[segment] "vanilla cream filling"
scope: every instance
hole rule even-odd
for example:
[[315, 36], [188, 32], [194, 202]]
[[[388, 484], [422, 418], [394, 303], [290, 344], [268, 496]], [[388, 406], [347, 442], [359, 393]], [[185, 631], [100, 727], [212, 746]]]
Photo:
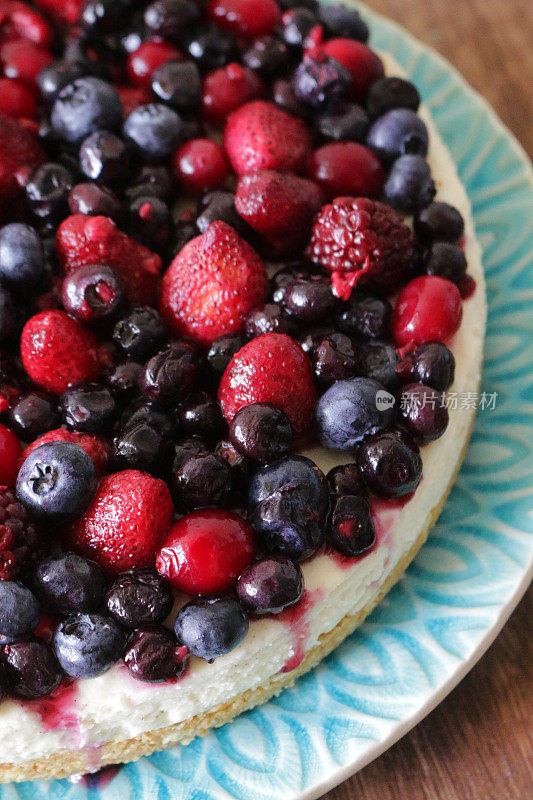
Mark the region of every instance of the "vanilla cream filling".
[[[0, 703], [0, 763], [20, 763], [49, 756], [60, 750], [83, 748], [94, 755], [94, 769], [98, 769], [98, 747], [106, 742], [126, 740], [148, 731], [165, 727], [197, 715], [246, 691], [260, 686], [286, 666], [297, 666], [304, 654], [316, 645], [320, 635], [333, 629], [345, 615], [356, 613], [375, 597], [380, 587], [415, 541], [452, 478], [475, 411], [458, 408], [450, 411], [450, 425], [441, 440], [422, 448], [423, 479], [412, 499], [401, 508], [384, 508], [377, 516], [376, 523], [379, 533], [379, 545], [365, 557], [351, 562], [320, 554], [303, 566], [308, 601], [300, 618], [289, 624], [274, 617], [252, 622], [246, 639], [230, 653], [210, 664], [193, 657], [184, 678], [173, 684], [157, 685], [141, 683], [131, 678], [123, 666], [117, 665], [100, 677], [77, 682], [72, 701], [65, 709], [65, 717], [56, 724], [42, 713], [45, 701], [36, 706], [9, 700]], [[476, 392], [479, 385], [486, 312], [485, 291], [480, 246], [476, 240], [470, 204], [453, 162], [426, 109], [419, 110], [430, 131], [429, 161], [437, 187], [437, 199], [449, 202], [460, 210], [465, 221], [467, 269], [477, 285], [474, 295], [464, 302], [462, 324], [453, 341], [456, 369], [453, 392]], [[353, 460], [351, 454], [340, 454], [316, 446], [304, 452], [325, 472], [335, 465]], [[400, 75], [401, 70], [391, 57], [383, 55], [388, 74]]]

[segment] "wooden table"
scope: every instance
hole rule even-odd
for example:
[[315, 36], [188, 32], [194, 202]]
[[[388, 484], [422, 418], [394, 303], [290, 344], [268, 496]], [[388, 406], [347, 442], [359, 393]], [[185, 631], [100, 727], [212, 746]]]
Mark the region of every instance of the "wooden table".
[[[324, 800], [533, 800], [533, 592], [531, 588], [492, 647], [463, 681], [435, 711], [388, 751], [339, 787], [325, 795]], [[533, 0], [366, 0], [374, 9], [398, 21], [416, 36], [438, 50], [458, 68], [470, 83], [486, 97], [529, 154], [533, 157]]]

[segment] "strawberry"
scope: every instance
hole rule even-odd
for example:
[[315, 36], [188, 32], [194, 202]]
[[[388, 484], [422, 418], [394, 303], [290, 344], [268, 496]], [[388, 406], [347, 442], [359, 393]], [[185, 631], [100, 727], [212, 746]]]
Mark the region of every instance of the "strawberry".
[[98, 263], [104, 263], [116, 270], [125, 281], [127, 298], [133, 303], [153, 304], [161, 265], [161, 258], [119, 230], [110, 218], [102, 216], [90, 216], [82, 214], [76, 214], [65, 219], [59, 227], [56, 238], [57, 255], [65, 273], [68, 274], [81, 266]]
[[14, 218], [19, 210], [22, 214], [24, 210], [24, 199], [23, 188], [29, 174], [34, 168], [42, 164], [46, 159], [46, 155], [37, 138], [32, 132], [17, 120], [11, 118], [4, 114], [0, 114], [0, 224]]
[[172, 522], [173, 508], [169, 490], [163, 481], [136, 470], [127, 470], [112, 474], [102, 479], [92, 503], [84, 515], [63, 532], [63, 543], [65, 548], [81, 554], [95, 561], [110, 575], [135, 568], [154, 567], [157, 551]]
[[253, 307], [262, 303], [266, 296], [268, 284], [263, 262], [250, 245], [240, 238], [233, 228], [221, 221], [216, 221], [201, 235], [190, 241], [176, 256], [162, 279], [160, 309], [175, 333], [186, 336], [203, 344], [208, 344], [221, 335], [237, 332], [242, 328], [245, 316]]
[[243, 105], [229, 116], [224, 135], [224, 145], [235, 172], [240, 175], [264, 168], [300, 173], [304, 170], [311, 150], [311, 139], [309, 131], [303, 121], [286, 113], [271, 103], [259, 100]]
[[239, 409], [253, 403], [271, 403], [282, 409], [289, 418], [295, 434], [300, 435], [310, 428], [316, 396], [316, 392], [309, 360], [298, 343], [286, 334], [268, 333], [253, 339], [237, 352], [225, 371], [220, 384], [218, 398], [224, 416], [229, 423]]
[[30, 377], [37, 385], [54, 394], [60, 394], [69, 386], [85, 381], [97, 380], [101, 371], [98, 355], [98, 344], [93, 334], [61, 310], [49, 310], [40, 313], [30, 318], [24, 327], [21, 337], [21, 355], [24, 368]]
[[109, 445], [100, 437], [68, 430], [64, 428], [48, 431], [26, 447], [22, 455], [22, 461], [28, 457], [32, 451], [41, 445], [51, 442], [71, 442], [80, 446], [92, 460], [98, 475], [102, 475], [106, 472], [111, 453]]
[[286, 173], [281, 173], [271, 170], [260, 170], [254, 173], [240, 177], [235, 198], [235, 205], [238, 212], [256, 231], [264, 236], [276, 254], [286, 255], [303, 246], [308, 237], [313, 219], [320, 209], [324, 200], [322, 192], [314, 182]]

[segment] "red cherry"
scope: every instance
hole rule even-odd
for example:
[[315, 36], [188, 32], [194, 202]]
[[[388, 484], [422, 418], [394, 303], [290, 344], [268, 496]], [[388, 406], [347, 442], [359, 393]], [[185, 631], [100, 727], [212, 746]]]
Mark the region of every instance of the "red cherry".
[[321, 52], [326, 54], [335, 59], [352, 73], [352, 86], [351, 93], [353, 98], [360, 101], [364, 99], [371, 85], [384, 75], [383, 63], [377, 54], [363, 43], [350, 39], [339, 38], [330, 40], [321, 46]]
[[7, 78], [0, 78], [0, 112], [14, 118], [34, 119], [36, 115], [36, 103], [33, 95], [20, 81]]
[[173, 525], [166, 536], [156, 559], [156, 567], [160, 574], [164, 576], [179, 590], [192, 595], [217, 593], [229, 589], [241, 573], [253, 560], [255, 553], [255, 535], [253, 529], [244, 519], [233, 513], [216, 509], [204, 509], [184, 516]]
[[131, 81], [135, 86], [143, 88], [149, 87], [152, 74], [159, 66], [170, 60], [183, 57], [181, 52], [171, 44], [163, 41], [150, 40], [141, 44], [138, 49], [129, 55], [127, 63], [127, 69]]
[[20, 455], [21, 455], [21, 446], [17, 437], [10, 429], [5, 426], [0, 424], [0, 485], [4, 485], [8, 487], [14, 487], [18, 472]]
[[191, 140], [178, 149], [173, 157], [173, 165], [176, 176], [182, 185], [188, 190], [194, 193], [200, 193], [221, 185], [229, 173], [229, 165], [223, 146], [209, 139], [202, 138]]
[[308, 177], [318, 183], [328, 199], [333, 199], [340, 196], [374, 197], [380, 194], [385, 178], [385, 172], [381, 163], [375, 154], [367, 148], [354, 142], [339, 142], [325, 145], [315, 150], [311, 156], [308, 166]]
[[458, 329], [462, 318], [462, 302], [460, 293], [456, 285], [449, 280], [436, 276], [421, 276], [412, 280], [400, 291], [394, 311], [392, 325], [393, 335], [399, 346], [417, 345], [430, 340], [445, 342], [449, 340]]
[[25, 3], [17, 0], [12, 0], [7, 3], [2, 3], [2, 7], [0, 7], [0, 13], [5, 15], [5, 21], [2, 19], [2, 33], [4, 38], [22, 38], [27, 39], [37, 44], [46, 46], [50, 45], [53, 39], [53, 32], [51, 27], [40, 14]]
[[260, 77], [252, 70], [236, 63], [232, 63], [210, 73], [204, 78], [202, 90], [203, 109], [206, 117], [217, 122], [222, 122], [231, 112], [248, 102], [263, 97], [266, 91], [266, 87]]
[[208, 14], [211, 20], [224, 29], [236, 35], [248, 38], [252, 38], [269, 34], [273, 32], [274, 28], [281, 18], [281, 10], [275, 0], [210, 0], [208, 8]]
[[3, 65], [5, 76], [9, 78], [18, 78], [33, 88], [36, 84], [36, 80], [40, 72], [53, 61], [52, 55], [44, 48], [24, 38], [4, 43], [0, 48], [0, 60]]

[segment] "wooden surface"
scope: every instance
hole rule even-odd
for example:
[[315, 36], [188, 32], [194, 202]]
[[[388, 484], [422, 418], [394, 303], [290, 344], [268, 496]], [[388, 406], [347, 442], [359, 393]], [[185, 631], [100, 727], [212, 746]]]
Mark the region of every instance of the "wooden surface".
[[[533, 800], [533, 592], [531, 588], [495, 642], [479, 663], [438, 708], [393, 747], [347, 782], [325, 795], [324, 800]], [[374, 9], [396, 20], [451, 61], [472, 85], [486, 97], [529, 154], [533, 157], [533, 1], [527, 0], [366, 0]]]

